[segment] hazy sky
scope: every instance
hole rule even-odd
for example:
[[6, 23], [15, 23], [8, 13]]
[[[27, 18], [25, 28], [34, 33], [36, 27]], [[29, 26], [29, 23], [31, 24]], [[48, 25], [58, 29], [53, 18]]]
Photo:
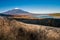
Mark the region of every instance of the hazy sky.
[[60, 10], [60, 0], [0, 0], [0, 12], [6, 11], [9, 10], [16, 8], [19, 8], [26, 11], [33, 13], [52, 13], [56, 12], [57, 13], [58, 12], [59, 14]]

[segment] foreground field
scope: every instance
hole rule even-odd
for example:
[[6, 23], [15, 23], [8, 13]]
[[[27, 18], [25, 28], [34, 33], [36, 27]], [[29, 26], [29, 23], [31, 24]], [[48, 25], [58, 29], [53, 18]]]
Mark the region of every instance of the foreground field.
[[58, 28], [47, 26], [36, 25], [23, 23], [24, 22], [17, 21], [13, 19], [9, 19], [4, 17], [0, 17], [0, 40], [60, 40], [60, 28]]

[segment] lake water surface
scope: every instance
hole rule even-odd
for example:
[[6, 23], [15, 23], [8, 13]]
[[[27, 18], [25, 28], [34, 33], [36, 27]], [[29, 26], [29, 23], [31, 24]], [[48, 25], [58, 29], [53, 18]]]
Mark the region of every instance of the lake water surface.
[[53, 16], [45, 15], [37, 15], [33, 17], [37, 18], [53, 18]]

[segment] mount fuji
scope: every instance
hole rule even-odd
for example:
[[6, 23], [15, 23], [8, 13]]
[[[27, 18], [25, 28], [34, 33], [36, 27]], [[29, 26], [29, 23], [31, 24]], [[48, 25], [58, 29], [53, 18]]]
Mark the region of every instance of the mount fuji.
[[15, 9], [9, 10], [5, 12], [2, 13], [4, 14], [15, 15], [16, 15], [25, 14], [23, 15], [28, 14], [33, 14], [31, 13], [26, 11], [16, 8]]

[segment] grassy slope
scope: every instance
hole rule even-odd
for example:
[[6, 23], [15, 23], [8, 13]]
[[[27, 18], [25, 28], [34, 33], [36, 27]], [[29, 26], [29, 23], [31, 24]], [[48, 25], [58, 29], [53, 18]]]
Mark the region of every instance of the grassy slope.
[[60, 16], [60, 13], [56, 13], [54, 14], [50, 14], [48, 15], [55, 16]]
[[43, 26], [39, 25], [28, 24], [14, 20], [10, 20], [6, 18], [0, 17], [0, 40], [60, 40], [60, 28], [56, 28], [47, 26]]

